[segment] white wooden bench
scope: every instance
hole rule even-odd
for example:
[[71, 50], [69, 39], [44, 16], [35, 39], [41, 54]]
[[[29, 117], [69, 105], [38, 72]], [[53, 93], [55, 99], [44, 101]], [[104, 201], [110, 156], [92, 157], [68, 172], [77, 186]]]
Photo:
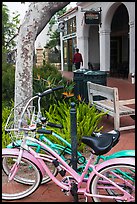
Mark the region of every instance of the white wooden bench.
[[[96, 108], [101, 111], [101, 110], [108, 111], [108, 113], [107, 114], [113, 117], [114, 117], [114, 129], [119, 131], [133, 129], [135, 128], [135, 125], [129, 125], [122, 127], [120, 125], [120, 118], [126, 116], [135, 115], [135, 109], [128, 106], [135, 103], [135, 99], [121, 100], [119, 100], [118, 88], [114, 87], [113, 88], [111, 87], [101, 85], [93, 83], [88, 81], [87, 83], [88, 95], [89, 102], [91, 105], [95, 104]], [[106, 98], [102, 100], [95, 101], [93, 96], [100, 96], [99, 95], [104, 97]]]

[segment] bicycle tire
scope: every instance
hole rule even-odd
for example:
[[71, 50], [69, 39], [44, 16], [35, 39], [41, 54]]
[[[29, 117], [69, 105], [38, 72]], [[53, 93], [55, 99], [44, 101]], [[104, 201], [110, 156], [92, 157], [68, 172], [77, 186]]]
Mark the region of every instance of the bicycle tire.
[[[46, 164], [54, 176], [56, 177], [58, 173], [57, 169], [52, 163], [52, 159], [51, 162], [48, 162], [44, 160], [42, 161], [46, 162]], [[45, 174], [42, 179], [41, 184], [43, 184], [47, 183], [51, 181], [51, 178], [47, 175], [49, 174]], [[22, 184], [30, 185], [31, 183], [30, 179], [25, 181], [26, 180], [22, 180], [20, 176], [20, 179], [18, 178], [17, 182], [24, 183]], [[3, 170], [6, 171], [4, 172], [8, 174], [9, 170], [8, 165], [7, 167], [6, 161], [3, 160], [2, 167], [3, 165]], [[42, 148], [41, 149], [39, 153], [43, 153], [44, 155], [46, 154], [51, 155], [48, 151]], [[36, 147], [29, 145], [30, 147], [34, 149]]]
[[[123, 159], [123, 161], [118, 159], [118, 160], [117, 164], [111, 164], [105, 167], [100, 169], [98, 172], [110, 178], [121, 187], [125, 190], [131, 195], [135, 198], [134, 186], [135, 184], [135, 165], [130, 162], [128, 162]], [[103, 180], [100, 176], [94, 175], [90, 182], [89, 187], [90, 185], [89, 189], [90, 193], [94, 195], [106, 195], [106, 198], [104, 198], [93, 196], [92, 197], [93, 202], [124, 202], [123, 200], [117, 199], [117, 196], [119, 196], [123, 193], [117, 189], [112, 188], [115, 187], [109, 184], [111, 183], [107, 183], [104, 179]], [[118, 175], [120, 175], [123, 179], [124, 178], [123, 173], [126, 173], [125, 176], [127, 182], [128, 180], [129, 184], [128, 186], [125, 182], [125, 180], [119, 179], [118, 180]], [[107, 198], [107, 196], [111, 196], [114, 197], [115, 195], [115, 198]], [[117, 176], [113, 174], [112, 172], [116, 172], [117, 174]], [[128, 201], [126, 202], [135, 202], [135, 200], [133, 201], [126, 200]], [[121, 171], [122, 173], [120, 173], [120, 169]], [[128, 174], [129, 176], [129, 177], [127, 176]], [[108, 187], [109, 191], [107, 189]], [[119, 172], [119, 174], [117, 173]], [[132, 186], [134, 187], [131, 187]]]
[[[2, 168], [2, 199], [5, 200], [16, 200], [21, 199], [30, 195], [35, 192], [41, 183], [42, 178], [42, 174], [38, 167], [33, 162], [28, 159], [24, 157], [22, 157], [19, 166], [19, 168], [14, 177], [11, 181], [8, 181], [9, 171], [8, 169], [8, 172], [5, 172], [5, 169]], [[2, 156], [2, 165], [4, 160], [6, 160], [6, 163], [8, 163], [8, 167], [11, 168], [15, 162], [15, 161], [18, 157], [18, 155], [4, 154]], [[29, 179], [32, 178], [33, 178], [33, 182], [29, 182], [31, 183], [28, 185], [24, 185], [25, 180]], [[19, 182], [18, 181], [19, 178], [19, 181], [22, 179], [22, 182]], [[31, 166], [31, 168], [27, 167], [30, 166]], [[21, 177], [20, 175], [21, 173]], [[23, 181], [24, 179], [24, 183]]]

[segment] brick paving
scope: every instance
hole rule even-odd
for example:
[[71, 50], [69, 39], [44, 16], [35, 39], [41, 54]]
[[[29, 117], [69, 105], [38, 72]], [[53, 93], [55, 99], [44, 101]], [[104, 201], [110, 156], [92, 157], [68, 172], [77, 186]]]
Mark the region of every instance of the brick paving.
[[[65, 196], [64, 193], [62, 193], [60, 189], [57, 185], [52, 182], [49, 182], [51, 183], [41, 185], [38, 189], [37, 191], [36, 191], [31, 195], [26, 198], [20, 200], [12, 201], [7, 201], [10, 202], [74, 202], [74, 200], [72, 196]], [[135, 96], [135, 85], [133, 84], [128, 80], [123, 79], [119, 79], [108, 77], [107, 81], [107, 85], [110, 86], [114, 86], [118, 87], [120, 96], [120, 99], [125, 99], [134, 98]], [[117, 151], [129, 149], [135, 149], [135, 130], [128, 130], [124, 131], [121, 131], [120, 141], [119, 142], [109, 153], [110, 154]], [[113, 129], [113, 118], [109, 117], [110, 118], [104, 117], [102, 122], [103, 128], [104, 126], [103, 131], [105, 132]], [[121, 122], [125, 123], [130, 124], [128, 123], [134, 124], [135, 121], [129, 117], [127, 117]], [[64, 75], [70, 79], [73, 77], [73, 73], [69, 73], [65, 72]], [[6, 201], [1, 201], [4, 202], [8, 202]]]

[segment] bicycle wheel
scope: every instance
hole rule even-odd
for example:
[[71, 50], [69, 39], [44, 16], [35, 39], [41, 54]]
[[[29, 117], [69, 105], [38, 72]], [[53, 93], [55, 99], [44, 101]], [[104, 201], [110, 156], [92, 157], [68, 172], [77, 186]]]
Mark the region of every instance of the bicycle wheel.
[[[124, 197], [124, 193], [109, 182], [104, 178], [103, 178], [100, 176], [95, 175], [92, 179], [90, 183], [90, 193], [94, 195], [92, 198], [94, 202], [135, 202], [135, 165], [132, 164], [127, 162], [127, 163], [123, 161], [124, 162], [119, 162], [116, 164], [112, 164], [105, 167], [99, 170], [99, 174], [100, 173], [114, 182], [123, 189], [130, 194], [132, 198], [128, 200], [123, 200], [117, 197], [119, 196]], [[96, 197], [95, 195], [105, 196], [105, 198], [103, 197]]]
[[[28, 196], [35, 192], [37, 188], [38, 188], [40, 184], [42, 179], [42, 175], [40, 171], [36, 165], [31, 161], [26, 158], [22, 157], [20, 162], [19, 167], [14, 177], [10, 182], [8, 179], [9, 171], [13, 166], [18, 157], [17, 155], [13, 155], [3, 154], [2, 157], [2, 166], [8, 165], [7, 166], [7, 171], [6, 168], [2, 170], [2, 199], [5, 200], [15, 200], [23, 198]], [[28, 181], [28, 185], [24, 185], [25, 182]]]
[[[109, 195], [114, 196], [115, 196], [115, 191], [112, 190], [114, 189], [106, 189], [106, 191], [107, 191]], [[114, 172], [119, 173], [119, 169], [115, 169], [117, 170]], [[131, 189], [130, 188], [126, 190], [129, 190], [129, 193], [131, 193]], [[133, 158], [133, 156], [128, 156], [130, 157], [126, 157], [127, 158]], [[117, 202], [123, 202], [121, 200], [117, 200]], [[121, 156], [121, 158], [122, 158], [122, 157]], [[135, 171], [134, 172], [135, 174]], [[128, 174], [127, 175], [128, 177]], [[122, 186], [121, 185], [121, 187], [122, 187]], [[124, 158], [125, 158], [125, 157], [124, 157]]]
[[[54, 176], [56, 177], [58, 173], [57, 169], [52, 163], [52, 158], [50, 162], [49, 159], [51, 155], [48, 151], [40, 147], [39, 150], [40, 151], [37, 151], [37, 147], [35, 146], [28, 145], [32, 148], [32, 149], [40, 153], [41, 154], [45, 155], [45, 159], [47, 154], [49, 157], [48, 156], [48, 161], [44, 160], [42, 161], [46, 162], [46, 164]], [[32, 182], [30, 178], [29, 181], [27, 178], [25, 181], [24, 177], [22, 180], [21, 176], [21, 174], [19, 178], [18, 176], [18, 179], [15, 178], [17, 182], [19, 182], [25, 184], [31, 185], [33, 183], [33, 179]], [[3, 160], [3, 164], [2, 162], [3, 168], [4, 171], [6, 171], [4, 172], [8, 174], [10, 170], [10, 167], [8, 166], [9, 162], [8, 164], [7, 161], [4, 157]], [[42, 179], [41, 184], [43, 184], [47, 183], [51, 181], [51, 179], [48, 175], [48, 174], [45, 173], [45, 174]], [[30, 166], [29, 167], [30, 169]]]

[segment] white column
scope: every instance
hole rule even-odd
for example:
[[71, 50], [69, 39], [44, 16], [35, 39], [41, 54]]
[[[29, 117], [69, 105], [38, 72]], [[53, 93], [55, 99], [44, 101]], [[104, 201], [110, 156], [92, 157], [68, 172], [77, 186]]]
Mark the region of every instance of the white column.
[[129, 73], [135, 73], [135, 23], [136, 22], [133, 21], [129, 22], [130, 29], [129, 32]]
[[110, 71], [110, 30], [101, 30], [99, 31], [100, 35], [100, 70], [103, 71]]
[[61, 71], [65, 70], [64, 69], [64, 62], [63, 49], [63, 35], [61, 31], [60, 33], [60, 42], [61, 56]]
[[82, 54], [83, 60], [83, 68], [89, 69], [88, 68], [88, 37], [80, 36], [82, 37], [78, 37], [77, 40], [78, 40], [77, 43], [77, 47], [79, 48], [79, 52]]

